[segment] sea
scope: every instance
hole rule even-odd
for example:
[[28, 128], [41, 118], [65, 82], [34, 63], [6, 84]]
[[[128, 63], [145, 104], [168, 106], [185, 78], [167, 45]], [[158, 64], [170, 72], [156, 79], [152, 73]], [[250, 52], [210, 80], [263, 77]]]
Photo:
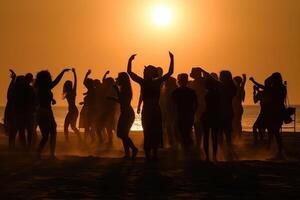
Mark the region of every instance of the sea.
[[[246, 131], [251, 131], [252, 129], [253, 124], [255, 121], [258, 115], [260, 110], [260, 106], [251, 105], [248, 105], [244, 106], [244, 113], [242, 122], [243, 130]], [[55, 106], [53, 106], [53, 110], [54, 112], [57, 125], [58, 131], [63, 131], [64, 120], [67, 113], [67, 107]], [[136, 113], [135, 120], [133, 125], [131, 129], [133, 131], [142, 131], [141, 119], [141, 115]], [[292, 106], [296, 108], [295, 123], [296, 131], [300, 130], [300, 118], [296, 118], [298, 116], [300, 117], [300, 105]], [[290, 123], [292, 124], [284, 125], [282, 129], [286, 132], [294, 132], [294, 122]], [[4, 112], [5, 107], [0, 107], [1, 120], [2, 118], [3, 120]]]

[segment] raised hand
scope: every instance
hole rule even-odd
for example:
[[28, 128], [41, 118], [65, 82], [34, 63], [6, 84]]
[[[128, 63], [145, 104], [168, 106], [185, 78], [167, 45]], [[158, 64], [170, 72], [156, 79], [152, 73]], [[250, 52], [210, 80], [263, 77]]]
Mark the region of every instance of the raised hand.
[[110, 73], [109, 69], [108, 71], [106, 71], [105, 75], [109, 74]]
[[169, 56], [172, 60], [174, 57], [174, 56], [172, 52], [170, 50], [169, 52]]
[[133, 54], [129, 59], [130, 62], [134, 60], [136, 55], [138, 54]]
[[13, 80], [16, 76], [16, 73], [11, 69], [9, 69], [10, 73], [10, 76]]
[[70, 71], [72, 69], [68, 68], [67, 68], [63, 69], [63, 71], [64, 73]]
[[72, 68], [72, 72], [75, 73], [76, 72], [75, 68]]
[[90, 75], [92, 71], [89, 69], [87, 73], [87, 75]]

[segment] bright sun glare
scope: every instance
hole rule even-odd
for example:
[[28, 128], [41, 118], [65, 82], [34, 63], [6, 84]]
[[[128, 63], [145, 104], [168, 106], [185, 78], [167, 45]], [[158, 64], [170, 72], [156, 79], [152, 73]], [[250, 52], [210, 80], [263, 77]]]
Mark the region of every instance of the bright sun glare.
[[172, 23], [173, 16], [172, 9], [170, 7], [163, 5], [160, 5], [153, 7], [152, 12], [152, 20], [155, 25], [158, 26], [162, 27], [170, 25], [171, 21]]

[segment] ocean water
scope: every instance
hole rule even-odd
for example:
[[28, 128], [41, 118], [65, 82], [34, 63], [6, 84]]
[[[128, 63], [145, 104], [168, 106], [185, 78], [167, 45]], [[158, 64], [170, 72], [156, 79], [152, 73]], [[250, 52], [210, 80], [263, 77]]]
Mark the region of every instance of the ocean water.
[[[244, 106], [244, 112], [242, 124], [244, 132], [245, 131], [251, 131], [253, 123], [254, 123], [259, 113], [260, 107], [258, 106]], [[63, 129], [64, 120], [67, 113], [67, 109], [66, 107], [54, 106], [53, 109], [55, 115], [58, 128], [58, 131], [62, 131]], [[140, 131], [142, 130], [141, 119], [141, 115], [140, 115], [136, 113], [136, 116], [135, 121], [131, 129], [133, 131]], [[291, 132], [295, 130], [292, 128], [287, 128], [289, 127], [293, 127], [293, 123], [284, 126], [284, 130]], [[300, 131], [300, 118], [296, 118], [296, 129]], [[1, 119], [3, 119], [4, 113], [4, 107], [0, 107], [0, 113], [2, 117]], [[296, 116], [300, 116], [300, 106], [295, 106], [297, 109]]]

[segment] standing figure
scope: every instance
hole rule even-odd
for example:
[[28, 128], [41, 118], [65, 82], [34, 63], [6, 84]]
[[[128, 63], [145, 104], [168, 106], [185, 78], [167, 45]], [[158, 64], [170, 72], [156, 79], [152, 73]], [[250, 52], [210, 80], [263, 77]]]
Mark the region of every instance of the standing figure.
[[12, 126], [10, 130], [9, 139], [9, 144], [10, 148], [14, 148], [15, 146], [15, 139], [17, 134], [19, 134], [20, 141], [23, 148], [27, 147], [26, 146], [26, 140], [25, 133], [26, 121], [28, 110], [27, 110], [29, 103], [30, 105], [28, 92], [25, 81], [25, 76], [17, 76], [13, 87], [11, 96], [12, 100]]
[[178, 82], [179, 88], [175, 89], [175, 90], [172, 95], [173, 97], [173, 101], [174, 101], [177, 113], [177, 119], [176, 121], [178, 125], [179, 130], [180, 142], [185, 155], [188, 155], [189, 150], [192, 145], [192, 130], [194, 122], [194, 118], [197, 107], [198, 102], [197, 101], [197, 97], [195, 91], [187, 87], [188, 81], [188, 74], [179, 74], [178, 77]]
[[173, 148], [176, 148], [178, 141], [179, 138], [176, 125], [176, 109], [172, 96], [172, 94], [177, 87], [176, 79], [174, 77], [170, 77], [169, 79], [165, 81], [161, 90], [161, 97], [160, 104], [162, 113], [163, 123], [164, 141], [168, 143], [167, 144]]
[[218, 82], [216, 81], [218, 77], [212, 74], [211, 75], [211, 76], [206, 78], [205, 80], [206, 94], [205, 99], [206, 107], [202, 117], [203, 126], [204, 130], [204, 148], [206, 159], [206, 161], [209, 161], [209, 136], [211, 135], [212, 140], [213, 152], [213, 160], [217, 162], [218, 141], [218, 137], [220, 130], [220, 93], [219, 89]]
[[245, 99], [245, 86], [247, 78], [245, 73], [244, 75], [243, 73], [243, 78], [239, 76], [235, 77], [234, 76], [234, 81], [236, 88], [237, 91], [232, 103], [234, 112], [234, 116], [232, 125], [233, 127], [233, 136], [236, 137], [236, 138], [241, 136], [242, 134], [242, 118], [244, 111], [243, 107], [243, 103]]
[[66, 141], [68, 141], [69, 131], [69, 126], [71, 126], [72, 130], [75, 132], [79, 139], [80, 137], [80, 133], [76, 126], [78, 117], [78, 113], [79, 113], [78, 109], [76, 105], [77, 85], [77, 77], [76, 72], [74, 68], [72, 68], [72, 70], [74, 78], [74, 84], [69, 80], [64, 83], [63, 90], [63, 95], [66, 100], [67, 100], [68, 104], [68, 112], [65, 118], [64, 125], [64, 132]]
[[[121, 113], [118, 121], [117, 130], [117, 135], [122, 141], [124, 149], [125, 154], [124, 158], [130, 158], [130, 156], [134, 160], [138, 152], [138, 150], [134, 144], [129, 136], [130, 128], [131, 128], [135, 118], [135, 114], [133, 109], [131, 105], [132, 95], [132, 90], [129, 75], [125, 72], [121, 72], [118, 76], [117, 81], [117, 85], [114, 86], [115, 89], [117, 94], [117, 98], [114, 100], [117, 101], [120, 105]], [[131, 154], [130, 154], [130, 150], [131, 150]]]
[[12, 93], [16, 79], [16, 73], [12, 70], [10, 68], [10, 76], [11, 80], [7, 91], [7, 102], [5, 107], [4, 118], [4, 124], [5, 130], [8, 135], [11, 133], [11, 129], [13, 128], [12, 119], [13, 121], [13, 115], [12, 110], [13, 104], [12, 97]]
[[48, 71], [41, 71], [37, 74], [36, 79], [35, 85], [37, 94], [38, 107], [37, 114], [37, 122], [41, 132], [42, 138], [38, 148], [38, 156], [40, 159], [43, 150], [48, 140], [50, 135], [50, 152], [51, 158], [55, 158], [55, 149], [56, 145], [57, 127], [52, 109], [53, 98], [53, 94], [51, 91], [61, 80], [65, 72], [69, 71], [69, 69], [64, 69], [56, 78], [53, 82], [51, 75]]
[[138, 83], [141, 87], [141, 91], [143, 99], [142, 120], [142, 124], [144, 132], [144, 148], [147, 161], [148, 160], [156, 160], [158, 159], [157, 155], [157, 151], [160, 145], [162, 136], [162, 120], [160, 107], [159, 103], [160, 95], [161, 84], [166, 80], [173, 74], [174, 68], [174, 59], [173, 54], [169, 51], [170, 60], [171, 60], [169, 69], [168, 73], [164, 75], [160, 78], [155, 79], [157, 72], [156, 67], [150, 65], [144, 68], [144, 78], [142, 78], [133, 72], [132, 71], [132, 62], [136, 55], [132, 55], [129, 59], [128, 64], [127, 71], [132, 80]]
[[192, 68], [192, 70], [190, 74], [190, 76], [193, 80], [194, 81], [190, 82], [190, 87], [196, 92], [198, 103], [198, 107], [195, 116], [194, 129], [196, 140], [196, 144], [197, 148], [200, 148], [201, 146], [203, 134], [203, 127], [201, 119], [204, 111], [205, 109], [205, 92], [204, 75], [205, 75], [200, 67], [195, 67], [197, 68]]

